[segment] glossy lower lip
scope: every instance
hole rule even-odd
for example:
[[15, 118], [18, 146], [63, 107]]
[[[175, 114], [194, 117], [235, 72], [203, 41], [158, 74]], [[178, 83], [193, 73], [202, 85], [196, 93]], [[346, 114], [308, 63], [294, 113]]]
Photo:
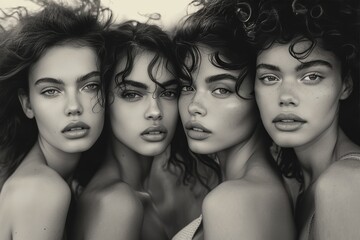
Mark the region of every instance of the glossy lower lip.
[[209, 133], [211, 133], [211, 131], [204, 127], [201, 123], [194, 121], [190, 121], [186, 123], [185, 122], [185, 126], [184, 124], [185, 129], [190, 130], [195, 130], [195, 131], [197, 130]]
[[302, 127], [302, 125], [306, 122], [292, 121], [285, 121], [287, 122], [281, 121], [277, 121], [279, 122], [274, 122], [275, 127], [280, 131], [291, 132], [296, 131]]
[[73, 129], [75, 130], [71, 130], [63, 132], [63, 134], [66, 138], [71, 139], [77, 139], [82, 138], [88, 135], [90, 131], [89, 129]]
[[206, 128], [200, 123], [196, 121], [190, 121], [185, 124], [185, 130], [188, 137], [194, 140], [204, 140], [208, 138], [211, 134], [211, 131]]
[[303, 122], [303, 123], [307, 121], [303, 119], [297, 115], [292, 113], [282, 113], [278, 115], [273, 119], [273, 121], [274, 123], [283, 121], [284, 122], [292, 122], [290, 121], [299, 122]]
[[166, 138], [167, 134], [166, 132], [151, 132], [149, 133], [141, 134], [141, 138], [146, 141], [151, 142], [160, 142], [164, 140]]
[[90, 125], [89, 127], [86, 123], [79, 121], [75, 122], [72, 122], [67, 125], [62, 131], [63, 133], [65, 132], [74, 130], [79, 129], [90, 129]]
[[190, 129], [186, 129], [186, 133], [188, 137], [194, 140], [204, 140], [208, 138], [211, 134], [210, 132], [201, 131]]

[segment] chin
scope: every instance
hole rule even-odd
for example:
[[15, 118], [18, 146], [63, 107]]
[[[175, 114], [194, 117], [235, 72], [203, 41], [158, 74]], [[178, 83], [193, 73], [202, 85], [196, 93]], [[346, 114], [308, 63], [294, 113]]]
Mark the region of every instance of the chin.
[[138, 153], [143, 156], [150, 157], [154, 157], [158, 155], [159, 155], [165, 151], [163, 150], [164, 151], [159, 151], [155, 150], [153, 151], [148, 151], [144, 152], [146, 151], [138, 152]]
[[296, 147], [304, 145], [304, 143], [299, 141], [301, 139], [299, 139], [295, 136], [293, 137], [274, 137], [273, 139], [276, 144], [281, 147], [286, 148], [296, 148]]
[[296, 147], [292, 144], [288, 142], [276, 141], [274, 141], [277, 145], [283, 148], [293, 148]]
[[139, 153], [139, 154], [144, 156], [151, 157], [156, 156], [164, 152], [166, 148], [166, 146], [155, 146], [151, 147], [147, 147], [139, 149], [138, 150], [134, 149], [135, 152]]
[[195, 153], [200, 154], [212, 154], [216, 152], [216, 151], [213, 150], [216, 148], [209, 146], [207, 145], [209, 144], [205, 144], [200, 142], [190, 142], [190, 141], [188, 142], [190, 150]]
[[79, 153], [84, 152], [90, 149], [92, 145], [71, 145], [73, 146], [68, 146], [63, 148], [62, 151], [69, 153]]

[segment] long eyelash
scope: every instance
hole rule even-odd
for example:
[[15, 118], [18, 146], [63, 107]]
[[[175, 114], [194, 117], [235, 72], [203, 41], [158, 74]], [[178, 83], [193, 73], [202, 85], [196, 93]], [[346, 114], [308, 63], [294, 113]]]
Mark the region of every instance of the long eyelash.
[[127, 98], [127, 96], [125, 95], [132, 94], [137, 96], [141, 96], [141, 94], [140, 94], [137, 92], [136, 92], [129, 90], [124, 90], [120, 92], [119, 95], [119, 96], [123, 98]]
[[119, 95], [123, 98], [126, 98], [129, 93], [132, 93], [128, 91], [121, 91]]
[[[301, 79], [310, 78], [308, 77], [313, 76], [319, 79], [316, 80], [319, 80], [320, 80], [324, 78], [321, 74], [317, 73], [311, 73], [306, 75]], [[315, 81], [315, 80], [311, 80], [314, 81]]]
[[[183, 85], [182, 87], [181, 85], [180, 91], [183, 91], [183, 88], [186, 88], [184, 87], [194, 89], [191, 85]], [[186, 90], [189, 91], [189, 89]]]
[[41, 94], [46, 95], [46, 93], [50, 92], [48, 91], [53, 91], [54, 93], [59, 92], [58, 90], [54, 89], [43, 89], [45, 90], [41, 91]]
[[226, 93], [233, 93], [234, 91], [229, 90], [231, 89], [223, 88], [217, 88], [212, 91], [215, 92], [217, 90], [221, 91], [219, 90], [223, 89], [226, 90]]
[[[99, 88], [100, 86], [100, 84], [96, 83], [90, 83], [85, 86], [83, 87], [86, 88], [90, 88], [89, 90], [95, 90]], [[91, 86], [91, 88], [89, 87]]]
[[260, 80], [265, 80], [266, 78], [270, 78], [270, 77], [274, 79], [278, 79], [278, 78], [272, 75], [267, 75], [259, 77]]

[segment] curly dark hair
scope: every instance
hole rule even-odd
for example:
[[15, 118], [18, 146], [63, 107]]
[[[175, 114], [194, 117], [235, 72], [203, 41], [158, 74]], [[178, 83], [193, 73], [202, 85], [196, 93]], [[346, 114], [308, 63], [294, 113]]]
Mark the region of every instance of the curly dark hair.
[[[106, 95], [111, 97], [111, 91], [110, 86], [114, 79], [117, 87], [122, 87], [121, 82], [130, 74], [133, 69], [135, 59], [141, 52], [146, 51], [154, 53], [154, 57], [147, 68], [150, 79], [160, 87], [165, 88], [162, 84], [157, 81], [153, 74], [153, 69], [164, 63], [165, 68], [177, 79], [184, 77], [180, 69], [175, 54], [173, 42], [169, 34], [156, 25], [148, 23], [142, 23], [134, 20], [130, 20], [119, 24], [114, 24], [105, 32], [106, 50], [106, 54], [103, 63], [103, 78], [106, 82]], [[204, 177], [196, 174], [193, 168], [197, 168], [196, 164], [187, 164], [194, 161], [195, 156], [188, 150], [185, 134], [180, 121], [178, 121], [173, 139], [171, 143], [171, 155], [169, 163], [178, 167], [182, 173], [182, 177], [181, 181], [185, 184], [193, 184], [197, 180], [206, 187], [209, 188]], [[106, 118], [106, 122], [102, 136], [99, 139], [100, 144], [97, 145], [98, 149], [96, 154], [103, 153], [107, 147], [108, 135], [111, 130], [109, 128], [108, 118]], [[81, 181], [84, 186], [102, 162], [98, 161], [89, 167], [89, 162], [86, 163], [87, 174], [85, 177], [84, 172]], [[121, 59], [126, 59], [125, 69], [115, 75], [116, 65]], [[106, 104], [112, 104], [111, 98]], [[167, 164], [169, 170], [173, 169]]]
[[[184, 77], [186, 77], [181, 79], [184, 85], [190, 85], [194, 79], [192, 77], [193, 72], [198, 68], [201, 63], [200, 47], [205, 47], [212, 51], [209, 57], [209, 61], [216, 67], [228, 70], [241, 70], [235, 85], [237, 94], [244, 99], [254, 99], [253, 92], [247, 95], [242, 95], [239, 91], [244, 80], [248, 76], [255, 77], [255, 67], [256, 55], [254, 50], [248, 39], [246, 28], [251, 15], [251, 9], [250, 5], [236, 2], [231, 0], [216, 1], [196, 0], [191, 3], [199, 8], [195, 13], [189, 14], [177, 28], [174, 35], [174, 41], [176, 45], [176, 56]], [[222, 181], [220, 167], [216, 161], [208, 156], [204, 155], [195, 154], [198, 160], [216, 171], [219, 181]]]
[[[255, 76], [255, 54], [252, 47], [247, 40], [247, 36], [244, 27], [239, 24], [239, 21], [248, 21], [250, 16], [250, 6], [244, 5], [240, 5], [235, 1], [195, 1], [191, 3], [201, 7], [200, 9], [186, 17], [181, 25], [176, 29], [174, 39], [176, 46], [176, 53], [178, 61], [183, 73], [187, 77], [183, 80], [188, 84], [193, 81], [191, 76], [193, 71], [197, 69], [201, 61], [199, 46], [203, 46], [207, 47], [213, 51], [210, 57], [210, 61], [214, 66], [228, 70], [242, 70], [236, 83], [236, 89], [238, 94], [242, 83], [246, 76]], [[239, 96], [245, 99], [253, 99], [253, 93], [249, 96]], [[236, 9], [241, 7], [241, 11], [234, 11]]]
[[109, 93], [109, 86], [112, 81], [116, 65], [121, 59], [126, 58], [127, 62], [125, 68], [120, 72], [116, 74], [115, 79], [116, 86], [121, 86], [121, 82], [132, 72], [135, 57], [142, 51], [148, 51], [154, 53], [154, 57], [147, 68], [148, 73], [151, 80], [161, 87], [164, 88], [155, 78], [153, 75], [153, 69], [158, 65], [156, 64], [163, 61], [166, 68], [173, 76], [178, 76], [180, 72], [177, 66], [175, 55], [173, 49], [173, 44], [168, 34], [159, 27], [159, 26], [147, 23], [143, 23], [133, 20], [114, 25], [106, 33], [106, 45], [107, 51], [106, 58], [104, 62], [104, 78], [107, 82], [107, 93]]
[[[19, 15], [18, 23], [2, 34], [0, 46], [2, 56], [0, 60], [0, 101], [3, 105], [0, 109], [0, 151], [2, 152], [0, 161], [1, 179], [6, 180], [21, 162], [30, 149], [35, 143], [38, 134], [38, 130], [34, 119], [28, 119], [23, 112], [18, 97], [18, 90], [21, 89], [28, 91], [28, 75], [29, 69], [44, 53], [48, 49], [54, 46], [66, 43], [72, 43], [82, 46], [88, 46], [94, 49], [98, 56], [99, 60], [99, 66], [105, 52], [103, 32], [109, 24], [111, 20], [111, 12], [105, 19], [100, 20], [104, 9], [97, 8], [97, 9], [74, 8], [60, 4], [52, 3], [48, 3], [41, 11], [31, 14], [26, 11], [25, 14]], [[103, 101], [102, 94], [98, 94], [98, 98], [100, 105]]]
[[[340, 61], [343, 81], [351, 77], [353, 81], [353, 91], [349, 98], [343, 101], [340, 106], [339, 119], [340, 126], [344, 131], [355, 143], [360, 144], [359, 133], [360, 128], [359, 107], [359, 69], [360, 57], [359, 53], [360, 35], [360, 2], [356, 0], [260, 0], [250, 2], [254, 10], [251, 19], [251, 27], [247, 29], [247, 33], [251, 42], [255, 45], [258, 54], [269, 48], [275, 43], [286, 44], [290, 43], [289, 52], [293, 57], [301, 61], [308, 57], [316, 46], [320, 46], [323, 49], [332, 52]], [[278, 156], [278, 163], [284, 175], [288, 177], [294, 177], [301, 182], [303, 181], [301, 170], [295, 154], [292, 149], [282, 149]], [[308, 48], [300, 52], [296, 50], [296, 44], [306, 41], [310, 43]]]

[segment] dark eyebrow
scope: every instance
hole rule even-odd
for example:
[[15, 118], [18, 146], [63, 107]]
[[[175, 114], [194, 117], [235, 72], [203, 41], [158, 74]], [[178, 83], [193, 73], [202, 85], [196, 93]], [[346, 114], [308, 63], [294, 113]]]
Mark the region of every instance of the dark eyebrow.
[[301, 70], [315, 66], [325, 66], [332, 69], [333, 67], [329, 62], [322, 60], [316, 60], [307, 62], [300, 63], [302, 64], [296, 67], [296, 71], [301, 71]]
[[[300, 64], [300, 65], [296, 67], [296, 70], [297, 72], [307, 68], [320, 65], [320, 66], [324, 66], [328, 67], [332, 69], [333, 67], [329, 62], [322, 60], [313, 60], [315, 61], [304, 62]], [[274, 71], [280, 71], [280, 68], [276, 66], [268, 64], [258, 64], [256, 67], [256, 69], [263, 68]]]
[[77, 82], [82, 82], [87, 80], [91, 78], [96, 76], [100, 76], [100, 72], [98, 71], [93, 71], [89, 73], [79, 77], [78, 79], [77, 77]]
[[122, 85], [129, 85], [137, 88], [141, 88], [145, 90], [149, 89], [148, 88], [148, 86], [142, 83], [136, 81], [130, 80], [124, 80], [119, 84]]
[[210, 83], [223, 80], [226, 79], [236, 80], [235, 81], [238, 79], [236, 77], [230, 74], [217, 74], [219, 75], [215, 75], [207, 77], [205, 80], [206, 83]]
[[36, 79], [35, 85], [39, 85], [43, 83], [51, 83], [60, 85], [65, 83], [61, 80], [53, 78], [48, 78], [48, 77], [46, 78], [41, 78], [37, 80]]
[[177, 86], [179, 85], [179, 81], [176, 79], [171, 79], [167, 81], [166, 81], [160, 84], [165, 88], [172, 85], [177, 85]]
[[280, 71], [280, 68], [276, 66], [268, 64], [259, 64], [256, 66], [256, 70], [260, 69], [258, 68], [263, 68], [269, 70], [276, 71]]
[[[53, 78], [45, 77], [46, 78], [41, 78], [37, 80], [36, 79], [35, 85], [38, 85], [44, 83], [51, 83], [61, 85], [65, 84], [64, 83], [62, 80]], [[76, 82], [81, 82], [86, 81], [86, 80], [95, 76], [100, 76], [100, 72], [98, 71], [94, 71], [82, 76], [81, 76], [77, 78]]]

